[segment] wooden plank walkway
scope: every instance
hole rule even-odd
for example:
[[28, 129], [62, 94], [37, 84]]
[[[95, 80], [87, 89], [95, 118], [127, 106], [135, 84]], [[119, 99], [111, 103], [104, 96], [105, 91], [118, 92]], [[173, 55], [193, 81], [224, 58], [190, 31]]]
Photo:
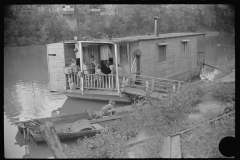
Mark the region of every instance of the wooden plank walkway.
[[168, 137], [164, 137], [163, 142], [162, 149], [160, 154], [162, 158], [182, 158], [181, 153], [180, 136], [181, 135], [178, 135], [174, 136], [171, 137], [169, 135]]

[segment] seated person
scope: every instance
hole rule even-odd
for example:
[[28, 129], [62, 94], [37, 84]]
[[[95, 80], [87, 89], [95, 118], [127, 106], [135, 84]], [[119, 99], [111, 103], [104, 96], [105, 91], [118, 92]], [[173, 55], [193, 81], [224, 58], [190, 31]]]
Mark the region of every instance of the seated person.
[[101, 67], [102, 73], [106, 74], [110, 74], [111, 72], [110, 68], [107, 66], [108, 64], [107, 65], [105, 61], [101, 61]]
[[76, 62], [73, 58], [70, 63], [69, 67], [75, 67], [76, 66]]
[[109, 104], [108, 104], [103, 107], [102, 106], [101, 112], [101, 116], [105, 116], [112, 115], [114, 112], [114, 107], [115, 101], [111, 100], [109, 102]]
[[96, 70], [95, 68], [96, 72], [97, 75], [101, 75], [102, 74], [101, 67], [98, 65], [96, 65]]

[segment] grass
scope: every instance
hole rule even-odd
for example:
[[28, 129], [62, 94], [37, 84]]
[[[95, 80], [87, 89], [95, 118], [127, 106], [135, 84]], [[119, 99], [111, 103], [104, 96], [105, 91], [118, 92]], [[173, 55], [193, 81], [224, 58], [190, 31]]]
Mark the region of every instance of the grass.
[[199, 158], [224, 158], [219, 151], [218, 148], [219, 143], [221, 139], [227, 136], [231, 136], [235, 137], [235, 115], [233, 114], [234, 115], [225, 117], [218, 121], [215, 121], [195, 129], [186, 133], [181, 136], [181, 145], [182, 153], [184, 158], [190, 157]]
[[[235, 100], [235, 84], [225, 84], [213, 82], [201, 85], [199, 84], [187, 84], [181, 88], [180, 92], [172, 93], [170, 97], [169, 101], [152, 99], [148, 95], [142, 99], [140, 99], [133, 105], [134, 109], [132, 114], [126, 116], [120, 120], [114, 125], [110, 126], [106, 131], [93, 137], [89, 138], [79, 139], [77, 145], [71, 146], [64, 145], [65, 152], [69, 158], [125, 158], [129, 150], [125, 147], [125, 143], [130, 139], [134, 138], [139, 132], [144, 131], [149, 135], [160, 134], [162, 137], [182, 130], [194, 125], [186, 119], [188, 115], [195, 112], [195, 106], [207, 100], [216, 100], [225, 103], [230, 103], [234, 104]], [[221, 138], [227, 135], [233, 135], [234, 128], [234, 117], [228, 117], [230, 118], [225, 118], [218, 122], [200, 128], [183, 135], [182, 144], [184, 156], [202, 157], [212, 158], [221, 157], [217, 147]], [[144, 151], [140, 151], [143, 153], [137, 153], [141, 158], [148, 157], [156, 158], [159, 156], [160, 148], [162, 144], [162, 140], [150, 140], [143, 144]], [[193, 139], [189, 140], [189, 136], [193, 135]], [[137, 149], [140, 150], [141, 147]]]

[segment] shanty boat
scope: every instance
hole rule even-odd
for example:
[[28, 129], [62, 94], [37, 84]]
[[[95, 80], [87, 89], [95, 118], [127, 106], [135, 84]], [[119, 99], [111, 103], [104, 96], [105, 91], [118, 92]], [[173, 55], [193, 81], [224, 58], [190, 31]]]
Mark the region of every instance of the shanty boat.
[[30, 120], [26, 121], [19, 121], [14, 123], [17, 124], [19, 130], [26, 138], [29, 134], [37, 144], [42, 143], [46, 142], [45, 141], [44, 137], [41, 131], [41, 125], [42, 125], [46, 122], [52, 122], [56, 131], [57, 134], [60, 140], [64, 140], [84, 137], [85, 136], [92, 136], [102, 131], [106, 126], [106, 125], [110, 125], [115, 122], [115, 120], [122, 118], [124, 115], [129, 114], [132, 110], [132, 106], [130, 105], [128, 106], [115, 108], [115, 114], [111, 116], [101, 118], [97, 119], [92, 119], [90, 118], [88, 113], [82, 113], [66, 115], [37, 119]]
[[[63, 92], [66, 96], [70, 97], [86, 99], [107, 100], [111, 99], [116, 101], [129, 102], [131, 101], [129, 94], [144, 96], [147, 90], [153, 92], [155, 98], [156, 93], [176, 91], [184, 83], [181, 81], [186, 81], [199, 75], [205, 61], [205, 51], [198, 51], [198, 38], [202, 36], [204, 40], [205, 33], [176, 33], [158, 34], [157, 27], [157, 19], [155, 19], [155, 30], [154, 35], [148, 35], [125, 37], [108, 39], [76, 40], [72, 40], [57, 43], [47, 44], [48, 71], [49, 73], [49, 89], [52, 91], [58, 91]], [[100, 66], [102, 73], [98, 74], [96, 65], [93, 65], [92, 57], [94, 57], [94, 62]], [[71, 66], [72, 58], [77, 60], [76, 66]], [[109, 65], [112, 64], [112, 70]]]

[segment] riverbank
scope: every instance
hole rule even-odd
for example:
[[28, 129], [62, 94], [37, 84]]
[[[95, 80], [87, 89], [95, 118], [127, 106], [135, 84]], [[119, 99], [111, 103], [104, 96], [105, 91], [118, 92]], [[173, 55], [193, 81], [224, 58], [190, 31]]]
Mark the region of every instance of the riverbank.
[[[173, 134], [192, 127], [198, 124], [231, 111], [235, 110], [235, 83], [224, 83], [215, 81], [211, 82], [188, 84], [183, 87], [180, 92], [172, 94], [169, 101], [158, 100], [147, 97], [138, 101], [133, 107], [134, 109], [132, 114], [125, 117], [115, 125], [111, 126], [108, 130], [94, 137], [82, 139], [78, 141], [78, 145], [71, 147], [64, 145], [65, 151], [70, 158], [138, 158], [162, 158], [161, 152], [163, 143], [163, 138]], [[190, 157], [201, 158], [210, 158], [223, 157], [218, 150], [218, 145], [221, 139], [226, 136], [234, 136], [235, 127], [235, 115], [221, 119], [215, 123], [210, 123], [181, 135], [182, 158]], [[158, 135], [156, 138], [148, 140], [138, 145], [131, 146], [127, 145], [132, 142], [136, 142], [152, 136], [153, 135]]]

